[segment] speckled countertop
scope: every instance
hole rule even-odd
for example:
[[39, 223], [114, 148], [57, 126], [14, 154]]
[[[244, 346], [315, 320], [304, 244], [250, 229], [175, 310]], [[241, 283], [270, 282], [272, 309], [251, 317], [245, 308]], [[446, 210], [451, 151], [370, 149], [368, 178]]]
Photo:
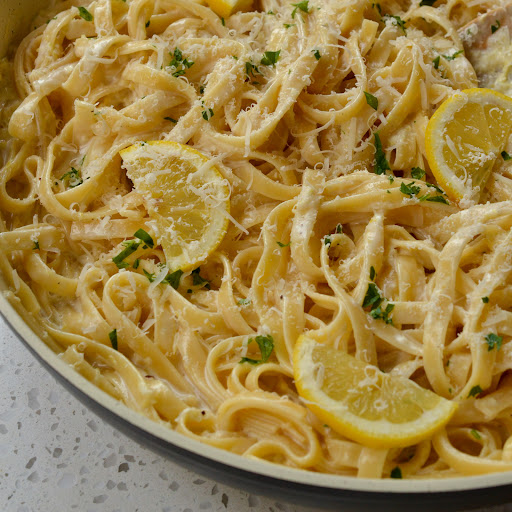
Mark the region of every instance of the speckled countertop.
[[[7, 512], [46, 512], [75, 510], [87, 512], [194, 512], [207, 511], [230, 512], [304, 512], [312, 510], [252, 495], [201, 477], [142, 447], [104, 422], [88, 410], [49, 375], [10, 331], [0, 317], [0, 510]], [[512, 512], [512, 505], [491, 508], [484, 512]]]

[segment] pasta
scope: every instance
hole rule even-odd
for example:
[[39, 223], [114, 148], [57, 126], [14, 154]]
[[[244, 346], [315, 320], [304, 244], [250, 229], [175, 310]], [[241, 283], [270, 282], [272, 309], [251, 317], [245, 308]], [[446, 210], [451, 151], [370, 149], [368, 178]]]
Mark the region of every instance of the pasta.
[[[438, 0], [435, 6], [426, 1], [311, 0], [293, 4], [279, 0], [258, 0], [248, 9], [223, 19], [201, 1], [96, 0], [83, 7], [78, 0], [66, 0], [43, 10], [11, 59], [2, 61], [2, 140], [0, 266], [8, 288], [6, 296], [43, 340], [78, 372], [104, 391], [147, 417], [202, 442], [237, 453], [311, 471], [375, 478], [389, 477], [399, 464], [403, 478], [433, 478], [512, 470], [512, 233], [512, 174], [506, 161], [497, 163], [480, 204], [454, 205], [436, 188], [425, 158], [424, 129], [434, 110], [457, 90], [478, 85], [474, 69], [463, 53], [457, 29], [494, 6], [490, 1]], [[310, 412], [295, 390], [291, 357], [295, 341], [304, 332], [312, 332], [337, 349], [347, 351], [389, 373], [403, 376], [461, 404], [447, 427], [413, 447], [390, 449], [367, 448], [331, 430]], [[161, 247], [138, 244], [124, 269], [113, 261], [139, 229], [149, 230], [148, 211], [127, 176], [118, 152], [134, 143], [149, 140], [173, 141], [193, 147], [213, 160], [230, 187], [231, 222], [219, 247], [196, 269], [184, 272], [176, 287], [151, 281], [166, 263]], [[391, 315], [372, 318], [362, 306], [373, 267], [376, 285], [394, 306]], [[273, 343], [266, 358], [254, 339], [259, 336]], [[262, 364], [241, 363], [246, 357]]]

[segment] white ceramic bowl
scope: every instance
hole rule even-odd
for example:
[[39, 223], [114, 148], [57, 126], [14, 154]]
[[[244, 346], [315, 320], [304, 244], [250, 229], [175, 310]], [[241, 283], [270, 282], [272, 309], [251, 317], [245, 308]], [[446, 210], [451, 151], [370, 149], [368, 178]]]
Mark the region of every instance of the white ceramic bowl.
[[[345, 512], [369, 510], [385, 511], [412, 510], [416, 512], [437, 510], [444, 512], [469, 509], [512, 502], [512, 472], [472, 477], [435, 480], [375, 480], [350, 478], [302, 471], [261, 461], [248, 459], [195, 441], [155, 423], [131, 410], [94, 386], [59, 358], [29, 327], [4, 296], [0, 294], [0, 312], [19, 338], [47, 369], [70, 391], [101, 417], [138, 441], [150, 447], [160, 455], [164, 454], [190, 469], [221, 482], [248, 490], [252, 493], [272, 496], [282, 501], [288, 501], [311, 506], [317, 509], [336, 509]], [[4, 55], [10, 42], [26, 32], [32, 18], [47, 2], [34, 0], [0, 0], [0, 11], [2, 22], [0, 26], [0, 55]], [[6, 285], [0, 275], [0, 290], [6, 290]]]

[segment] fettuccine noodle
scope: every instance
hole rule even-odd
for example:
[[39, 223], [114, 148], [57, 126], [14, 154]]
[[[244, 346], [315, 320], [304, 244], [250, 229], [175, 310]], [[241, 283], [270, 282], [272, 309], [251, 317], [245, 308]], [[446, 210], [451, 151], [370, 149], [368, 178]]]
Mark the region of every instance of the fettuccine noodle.
[[[490, 1], [439, 0], [435, 7], [415, 1], [311, 0], [296, 5], [278, 0], [259, 0], [249, 10], [221, 19], [204, 2], [191, 0], [97, 0], [84, 6], [77, 0], [56, 3], [40, 14], [11, 59], [2, 61], [2, 170], [0, 174], [0, 267], [7, 284], [6, 296], [47, 344], [89, 381], [142, 414], [199, 441], [237, 453], [311, 471], [376, 478], [385, 477], [399, 464], [404, 477], [430, 478], [512, 470], [512, 180], [505, 167], [495, 169], [482, 204], [461, 209], [433, 187], [416, 179], [422, 193], [406, 195], [400, 185], [410, 183], [412, 168], [426, 169], [425, 181], [434, 183], [425, 158], [424, 129], [434, 110], [457, 90], [476, 86], [475, 71], [463, 54], [457, 29], [492, 6]], [[370, 449], [335, 433], [310, 412], [295, 390], [291, 357], [296, 339], [307, 330], [339, 350], [347, 351], [391, 374], [404, 376], [461, 405], [447, 427], [418, 445], [401, 449]], [[214, 160], [231, 189], [230, 226], [221, 244], [196, 273], [185, 272], [178, 287], [150, 282], [144, 272], [157, 274], [166, 257], [159, 246], [136, 248], [137, 267], [120, 268], [112, 261], [138, 229], [147, 229], [148, 216], [141, 197], [127, 178], [118, 152], [138, 141], [167, 140], [189, 145]], [[362, 306], [373, 266], [376, 284], [393, 307], [391, 322], [371, 317]], [[259, 358], [258, 346], [248, 341], [258, 335], [273, 337], [273, 352], [263, 364], [241, 364], [242, 357]], [[376, 174], [377, 134], [390, 170]], [[502, 340], [499, 350], [484, 341], [491, 332]], [[437, 68], [433, 63], [438, 55], [453, 56]], [[112, 331], [117, 333], [117, 347], [112, 345]]]

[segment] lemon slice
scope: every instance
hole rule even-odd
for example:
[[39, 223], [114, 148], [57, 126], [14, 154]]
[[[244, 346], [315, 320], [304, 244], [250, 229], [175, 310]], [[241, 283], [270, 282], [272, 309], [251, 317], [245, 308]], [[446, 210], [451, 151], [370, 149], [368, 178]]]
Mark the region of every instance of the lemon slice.
[[295, 346], [293, 356], [294, 377], [298, 392], [312, 412], [335, 431], [364, 445], [381, 448], [409, 446], [429, 437], [447, 423], [457, 408], [456, 404], [445, 399], [405, 378], [383, 373], [376, 367], [361, 361], [350, 355], [317, 342], [304, 334], [298, 340]]
[[476, 88], [464, 90], [453, 95], [442, 104], [429, 121], [426, 131], [426, 156], [431, 169], [439, 184], [451, 199], [459, 202], [463, 199], [476, 202], [486, 183], [496, 159], [500, 156], [508, 139], [512, 125], [512, 99], [493, 90]]
[[127, 175], [133, 183], [136, 190], [143, 195], [145, 205], [154, 227], [155, 233], [166, 257], [168, 267], [170, 271], [192, 269], [202, 262], [215, 250], [222, 240], [227, 230], [230, 206], [229, 197], [230, 191], [229, 184], [216, 167], [201, 153], [187, 146], [178, 143], [166, 141], [153, 141], [134, 144], [120, 152]]
[[223, 18], [227, 18], [233, 14], [233, 13], [241, 10], [245, 11], [249, 10], [252, 5], [253, 1], [251, 0], [206, 0], [210, 8], [219, 16]]

